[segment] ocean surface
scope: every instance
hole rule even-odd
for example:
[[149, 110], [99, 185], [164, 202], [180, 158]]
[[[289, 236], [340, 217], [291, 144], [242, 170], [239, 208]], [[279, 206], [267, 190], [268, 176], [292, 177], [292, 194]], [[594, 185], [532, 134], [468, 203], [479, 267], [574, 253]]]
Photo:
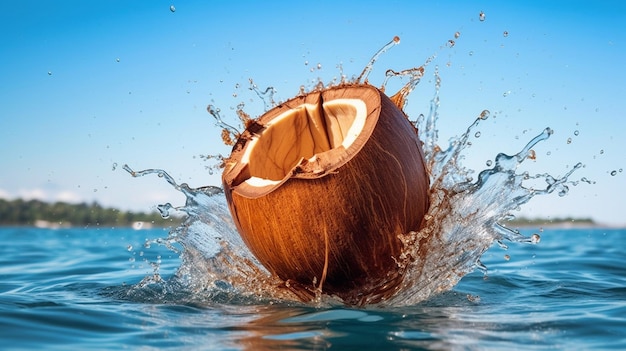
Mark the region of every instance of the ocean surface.
[[482, 261], [488, 268], [487, 274], [478, 270], [465, 276], [455, 288], [412, 306], [381, 308], [322, 307], [293, 302], [259, 301], [229, 297], [194, 298], [186, 289], [166, 284], [140, 284], [147, 276], [154, 280], [155, 272], [166, 282], [181, 265], [179, 254], [161, 245], [145, 245], [147, 241], [168, 236], [164, 229], [139, 230], [115, 228], [47, 229], [21, 227], [0, 229], [0, 349], [7, 350], [30, 349], [81, 349], [104, 350], [135, 349], [188, 349], [243, 350], [287, 349], [322, 350], [328, 349], [425, 350], [626, 350], [626, 229], [544, 229], [539, 244], [511, 243], [507, 251], [496, 245], [483, 255]]

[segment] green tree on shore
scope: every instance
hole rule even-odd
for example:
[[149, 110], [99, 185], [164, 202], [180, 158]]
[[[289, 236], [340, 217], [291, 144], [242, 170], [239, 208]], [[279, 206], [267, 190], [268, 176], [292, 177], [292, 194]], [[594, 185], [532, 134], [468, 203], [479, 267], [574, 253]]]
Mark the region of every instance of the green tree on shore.
[[122, 226], [129, 226], [136, 222], [147, 222], [157, 226], [168, 226], [177, 223], [178, 219], [164, 219], [156, 211], [151, 213], [139, 212], [127, 212], [112, 208], [104, 208], [95, 202], [90, 204], [85, 203], [73, 204], [62, 202], [49, 203], [38, 200], [8, 200], [0, 199], [0, 225], [35, 225], [38, 221], [42, 221], [69, 226], [101, 225]]

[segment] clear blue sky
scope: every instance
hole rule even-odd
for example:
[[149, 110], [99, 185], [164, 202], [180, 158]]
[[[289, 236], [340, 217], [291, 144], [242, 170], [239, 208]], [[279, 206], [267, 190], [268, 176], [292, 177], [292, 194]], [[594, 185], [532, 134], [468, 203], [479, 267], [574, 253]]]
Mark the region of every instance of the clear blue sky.
[[[585, 165], [572, 179], [588, 178], [596, 183], [577, 185], [565, 199], [555, 196], [536, 198], [524, 207], [522, 214], [533, 217], [590, 216], [603, 223], [626, 224], [626, 172], [618, 172], [626, 166], [625, 115], [623, 111], [626, 5], [623, 1], [323, 1], [310, 2], [194, 1], [33, 1], [2, 1], [0, 75], [0, 197], [92, 202], [133, 210], [148, 210], [160, 203], [182, 204], [184, 198], [158, 177], [134, 179], [120, 168], [125, 162], [135, 169], [163, 168], [177, 180], [195, 187], [220, 183], [218, 174], [210, 175], [200, 155], [228, 153], [206, 108], [209, 103], [221, 108], [223, 116], [235, 121], [234, 107], [243, 101], [249, 114], [260, 115], [264, 105], [247, 88], [250, 77], [261, 87], [275, 86], [278, 100], [294, 97], [301, 85], [310, 86], [320, 77], [326, 82], [339, 75], [339, 63], [348, 77], [358, 75], [373, 53], [397, 34], [402, 43], [381, 57], [370, 77], [373, 84], [381, 84], [386, 68], [398, 70], [418, 66], [434, 53], [438, 56], [409, 102], [408, 115], [425, 113], [434, 90], [431, 78], [436, 64], [442, 77], [439, 131], [443, 141], [462, 132], [484, 108], [497, 116], [482, 124], [481, 134], [467, 153], [467, 165], [479, 170], [498, 152], [515, 153], [548, 125], [556, 131], [551, 139], [537, 147], [537, 161], [523, 164], [531, 173], [546, 172], [561, 176], [579, 161]], [[453, 48], [441, 48], [457, 31], [461, 34]], [[479, 12], [485, 12], [485, 21], [479, 21]]]

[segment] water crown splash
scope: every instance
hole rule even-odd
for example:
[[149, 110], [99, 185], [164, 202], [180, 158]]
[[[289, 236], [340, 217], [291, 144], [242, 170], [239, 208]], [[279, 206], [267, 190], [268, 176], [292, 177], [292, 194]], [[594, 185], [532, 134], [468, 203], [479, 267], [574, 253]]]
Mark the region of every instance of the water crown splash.
[[[395, 306], [412, 305], [453, 287], [466, 274], [477, 268], [486, 270], [479, 258], [495, 241], [506, 249], [505, 241], [535, 243], [539, 241], [538, 235], [527, 237], [503, 224], [507, 220], [514, 218], [512, 213], [536, 196], [550, 194], [556, 191], [560, 197], [566, 195], [570, 186], [578, 183], [567, 181], [573, 172], [583, 166], [579, 163], [563, 176], [555, 178], [547, 173], [531, 175], [527, 172], [517, 173], [519, 167], [526, 159], [535, 157], [533, 147], [553, 134], [552, 129], [546, 128], [515, 155], [497, 154], [493, 167], [480, 171], [475, 182], [469, 175], [474, 172], [461, 164], [462, 156], [470, 144], [469, 137], [476, 134], [476, 127], [491, 116], [488, 110], [483, 111], [460, 137], [452, 139], [446, 149], [439, 146], [437, 125], [438, 117], [440, 78], [435, 68], [435, 91], [428, 114], [412, 122], [419, 131], [419, 138], [423, 143], [426, 165], [430, 180], [430, 206], [422, 229], [399, 235], [404, 247], [396, 261], [403, 278], [392, 297], [382, 301], [363, 299], [361, 303]], [[186, 196], [186, 205], [174, 208], [171, 204], [160, 205], [158, 209], [166, 218], [172, 212], [182, 212], [186, 217], [182, 224], [170, 232], [167, 238], [154, 241], [174, 250], [176, 242], [183, 247], [180, 251], [182, 262], [175, 275], [167, 281], [148, 279], [138, 287], [154, 284], [164, 284], [167, 291], [182, 289], [189, 292], [187, 299], [206, 304], [227, 301], [249, 302], [268, 301], [300, 301], [304, 299], [285, 287], [286, 283], [271, 275], [255, 258], [243, 242], [233, 223], [222, 189], [213, 185], [194, 189], [185, 184], [179, 184], [163, 170], [152, 169], [136, 172], [125, 164], [124, 169], [134, 177], [157, 174]], [[409, 76], [409, 82], [392, 99], [399, 106], [404, 106], [409, 95], [423, 77], [427, 64], [434, 60], [433, 55], [420, 67], [397, 72], [388, 69], [382, 89], [391, 77]], [[208, 110], [223, 130], [222, 139], [228, 143], [241, 132], [224, 122], [216, 108], [210, 105]], [[376, 53], [360, 75], [354, 81], [340, 84], [355, 84], [367, 79], [374, 63], [380, 55], [400, 41], [396, 37]], [[266, 111], [273, 106], [267, 106], [266, 96], [275, 105], [271, 87], [262, 92], [251, 82], [252, 89], [264, 100]], [[322, 290], [316, 290], [316, 303], [336, 304], [342, 302], [332, 297], [324, 295]], [[544, 180], [544, 188], [526, 187], [524, 183], [530, 180]], [[246, 113], [242, 121], [246, 127], [250, 120]]]

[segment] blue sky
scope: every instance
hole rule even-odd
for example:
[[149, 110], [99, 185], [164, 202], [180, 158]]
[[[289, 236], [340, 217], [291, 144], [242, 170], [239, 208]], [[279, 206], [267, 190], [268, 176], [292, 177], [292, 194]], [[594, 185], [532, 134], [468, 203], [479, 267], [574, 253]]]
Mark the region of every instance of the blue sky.
[[[373, 84], [381, 84], [386, 68], [398, 70], [421, 65], [430, 55], [438, 55], [410, 100], [406, 112], [412, 116], [427, 112], [434, 89], [431, 77], [437, 65], [442, 79], [439, 131], [443, 141], [462, 132], [484, 108], [496, 116], [480, 126], [481, 136], [467, 152], [466, 166], [479, 170], [499, 152], [515, 153], [548, 125], [556, 131], [552, 138], [536, 147], [538, 159], [523, 166], [532, 173], [564, 174], [579, 161], [585, 165], [572, 179], [588, 178], [596, 183], [575, 185], [565, 199], [554, 196], [536, 198], [523, 208], [522, 214], [533, 217], [589, 216], [608, 224], [625, 224], [626, 177], [624, 153], [626, 124], [621, 104], [624, 80], [626, 4], [620, 1], [343, 1], [317, 1], [308, 5], [292, 2], [212, 1], [30, 1], [6, 2], [0, 15], [1, 44], [0, 67], [0, 197], [92, 202], [133, 210], [149, 210], [163, 201], [181, 205], [184, 198], [158, 177], [134, 179], [120, 168], [126, 163], [135, 169], [163, 168], [177, 180], [195, 186], [219, 185], [219, 172], [210, 175], [200, 155], [228, 153], [219, 136], [219, 130], [206, 110], [208, 103], [221, 108], [223, 116], [236, 123], [234, 108], [243, 101], [247, 112], [255, 116], [263, 113], [263, 104], [248, 88], [251, 77], [259, 87], [274, 86], [277, 100], [286, 100], [295, 95], [302, 84], [310, 88], [319, 77], [326, 82], [340, 75], [339, 64], [348, 78], [359, 74], [373, 53], [397, 34], [402, 42], [380, 58], [369, 78]], [[459, 31], [460, 35], [453, 47], [444, 46]], [[479, 21], [479, 12], [484, 11], [485, 21]]]

